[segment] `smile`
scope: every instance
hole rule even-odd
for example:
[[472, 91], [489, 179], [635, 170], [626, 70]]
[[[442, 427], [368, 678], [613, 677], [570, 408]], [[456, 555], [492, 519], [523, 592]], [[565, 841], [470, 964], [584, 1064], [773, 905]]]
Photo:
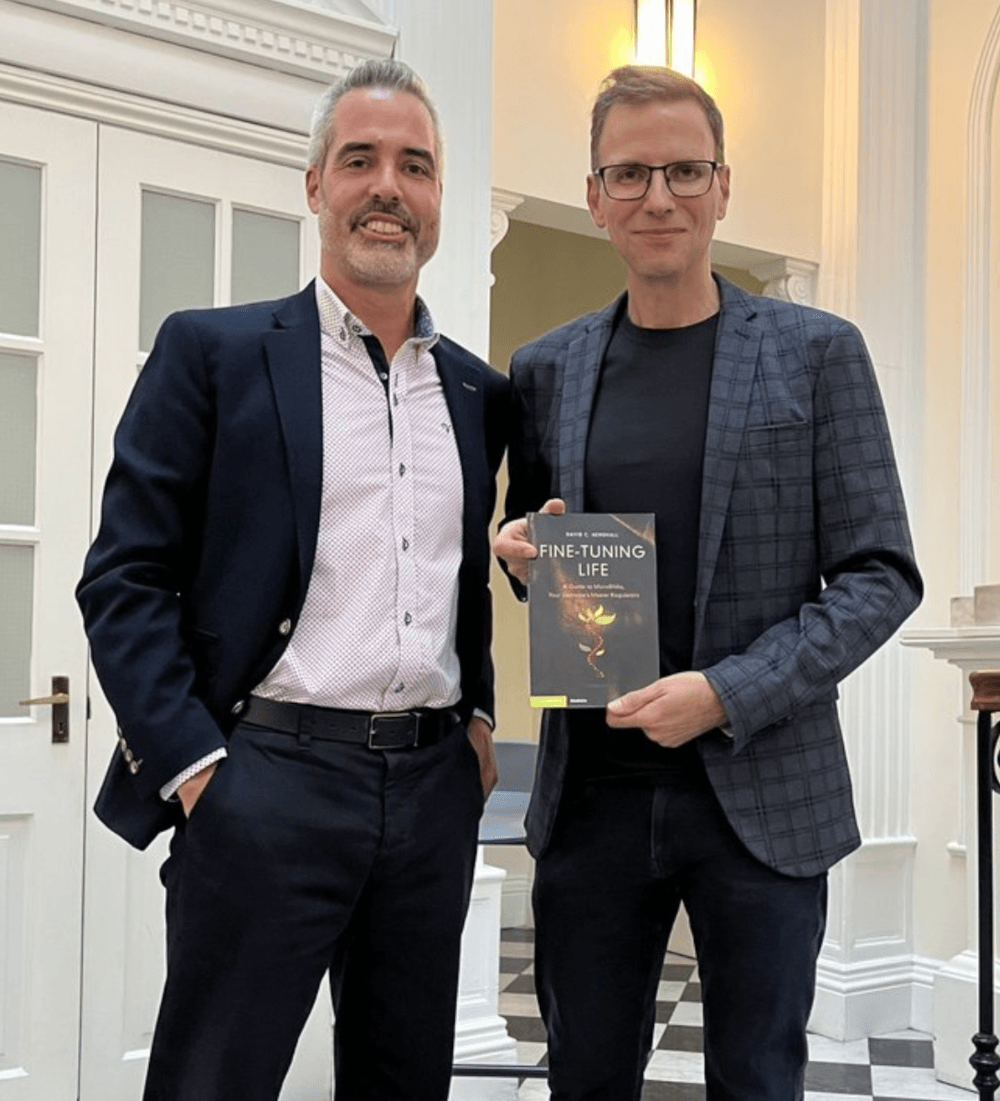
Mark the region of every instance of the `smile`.
[[407, 232], [406, 228], [399, 223], [378, 218], [370, 218], [360, 223], [364, 230], [376, 236], [386, 238], [399, 238]]

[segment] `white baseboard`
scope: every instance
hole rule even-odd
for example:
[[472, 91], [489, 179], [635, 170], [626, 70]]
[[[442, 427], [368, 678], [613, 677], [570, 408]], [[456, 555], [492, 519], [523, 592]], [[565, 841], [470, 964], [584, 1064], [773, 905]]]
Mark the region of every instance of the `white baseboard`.
[[932, 996], [934, 977], [944, 962], [913, 955], [902, 955], [889, 958], [843, 964], [833, 960], [821, 958], [817, 975], [816, 997], [809, 1025], [810, 1031], [841, 1041], [849, 1041], [911, 1028], [933, 1034]]

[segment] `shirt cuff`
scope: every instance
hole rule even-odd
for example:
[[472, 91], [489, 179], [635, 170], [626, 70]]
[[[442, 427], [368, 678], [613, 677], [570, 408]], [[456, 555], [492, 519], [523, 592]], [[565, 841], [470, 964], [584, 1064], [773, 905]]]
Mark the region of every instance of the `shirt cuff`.
[[220, 747], [190, 766], [168, 783], [161, 787], [159, 793], [162, 800], [168, 801], [173, 799], [179, 787], [185, 782], [213, 763], [227, 756], [227, 749]]
[[473, 713], [473, 716], [481, 719], [486, 722], [492, 733], [495, 729], [495, 721], [492, 716], [480, 709], [476, 708]]

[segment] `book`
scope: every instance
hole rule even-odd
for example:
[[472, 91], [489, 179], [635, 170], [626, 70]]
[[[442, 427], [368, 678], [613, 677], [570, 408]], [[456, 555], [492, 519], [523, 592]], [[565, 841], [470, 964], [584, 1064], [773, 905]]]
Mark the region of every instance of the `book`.
[[528, 538], [539, 552], [529, 568], [530, 704], [534, 707], [563, 708], [603, 708], [613, 699], [659, 678], [659, 662], [654, 514], [650, 513], [618, 514], [590, 513], [528, 514]]

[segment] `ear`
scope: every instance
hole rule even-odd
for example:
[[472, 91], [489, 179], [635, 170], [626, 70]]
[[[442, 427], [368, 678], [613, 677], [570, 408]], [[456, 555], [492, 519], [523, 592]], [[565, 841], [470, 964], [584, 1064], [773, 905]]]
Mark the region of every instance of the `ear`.
[[716, 173], [720, 197], [717, 212], [717, 220], [722, 220], [726, 215], [730, 193], [730, 186], [731, 178], [729, 165], [722, 165], [718, 169]]
[[592, 173], [587, 176], [587, 204], [593, 219], [598, 228], [606, 229], [606, 218], [603, 211], [602, 196], [603, 188], [599, 177]]
[[318, 214], [320, 203], [320, 197], [321, 171], [317, 166], [313, 165], [306, 170], [305, 179], [305, 188], [308, 204], [310, 209], [314, 214]]

